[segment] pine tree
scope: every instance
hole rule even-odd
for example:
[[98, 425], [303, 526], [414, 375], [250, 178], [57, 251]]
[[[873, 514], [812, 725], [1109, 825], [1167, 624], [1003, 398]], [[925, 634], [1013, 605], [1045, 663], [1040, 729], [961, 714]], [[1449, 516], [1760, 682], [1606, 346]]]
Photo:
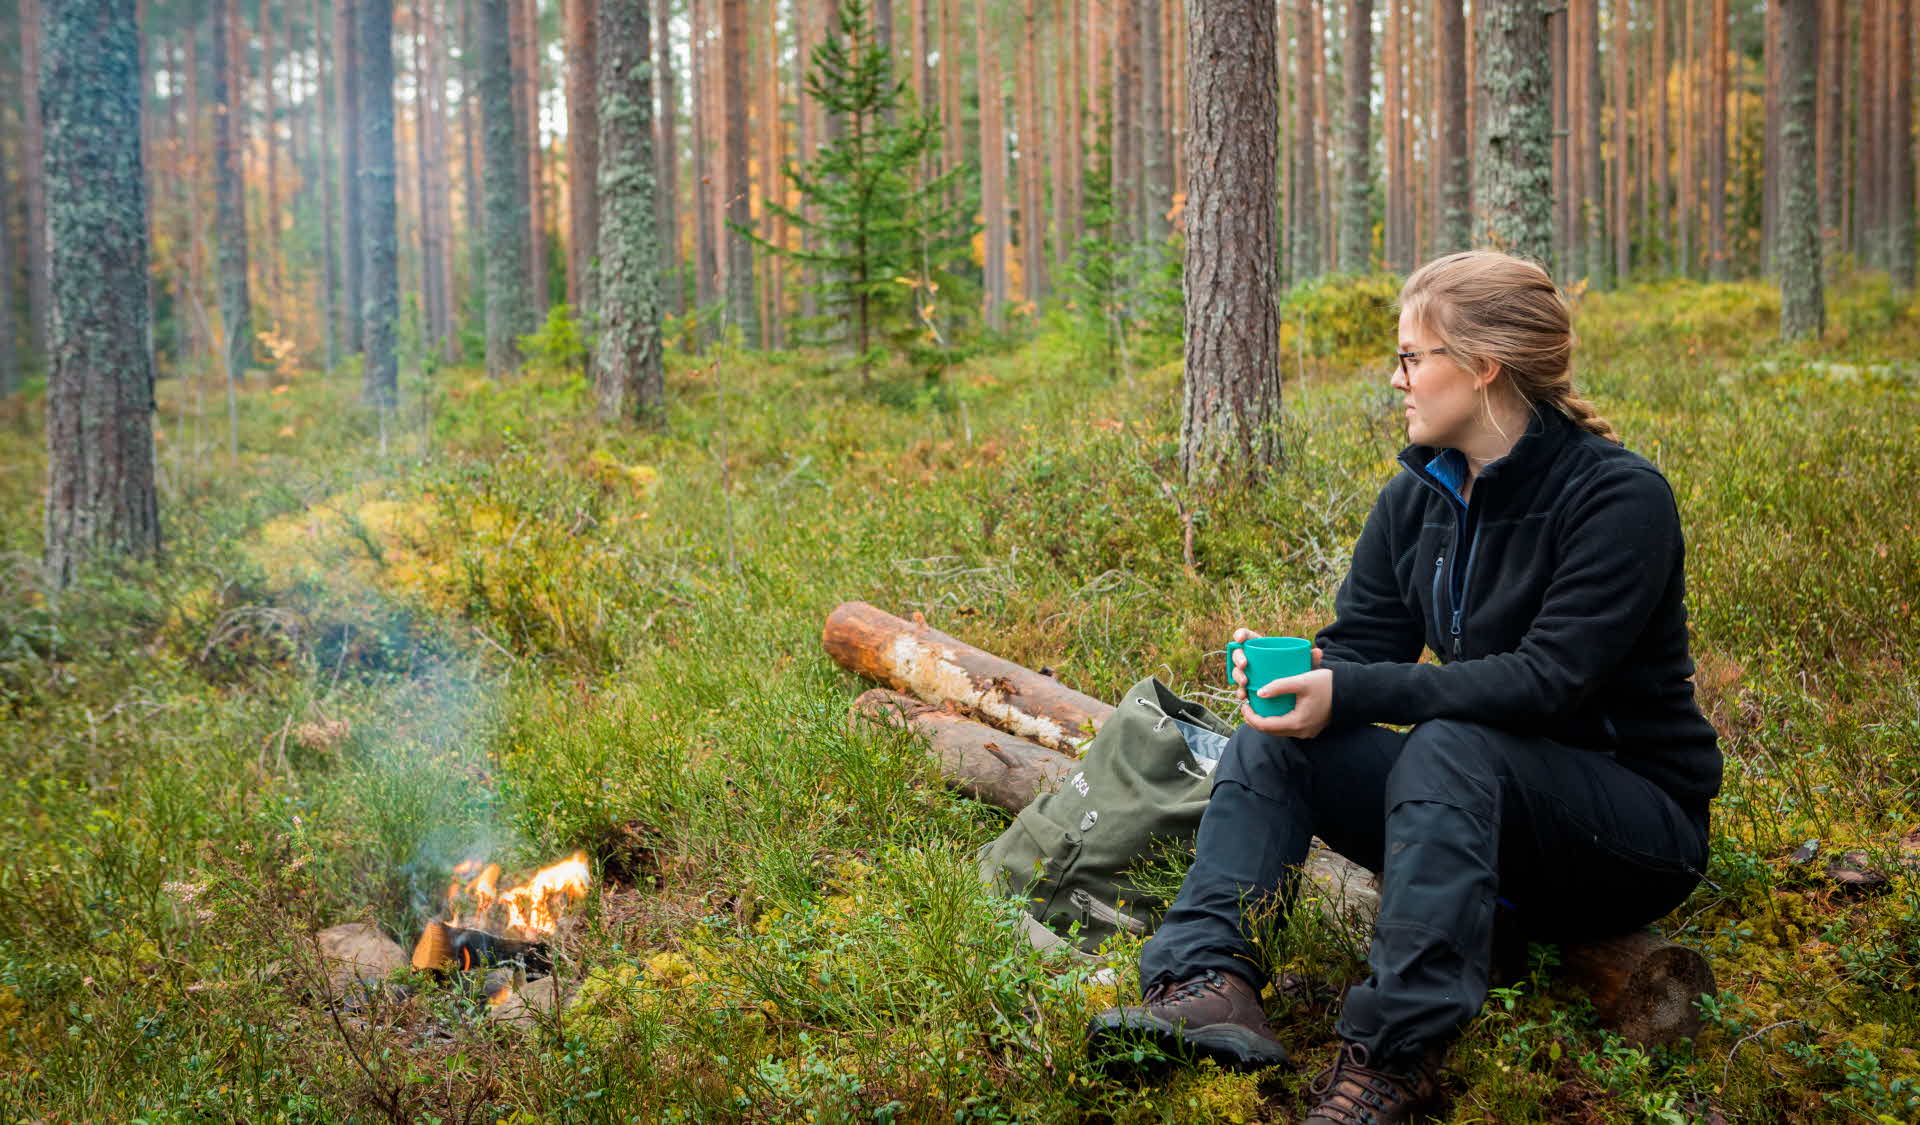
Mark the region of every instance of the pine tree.
[[1553, 261], [1554, 230], [1551, 187], [1552, 126], [1550, 57], [1544, 0], [1483, 0], [1478, 9], [1479, 86], [1476, 104], [1474, 201], [1487, 226], [1481, 241], [1542, 264]]
[[486, 368], [496, 378], [516, 370], [520, 364], [518, 337], [531, 329], [526, 265], [529, 224], [523, 209], [526, 196], [522, 183], [526, 165], [521, 146], [525, 135], [517, 129], [513, 109], [513, 74], [508, 43], [510, 0], [479, 0], [480, 90], [485, 159], [486, 262], [485, 267]]
[[650, 0], [599, 0], [599, 32], [596, 65], [598, 238], [597, 259], [598, 324], [592, 362], [598, 410], [604, 419], [655, 419], [662, 413], [663, 397], [660, 281], [652, 111]]
[[49, 458], [45, 542], [47, 575], [58, 587], [68, 585], [85, 561], [99, 555], [152, 556], [160, 550], [153, 439], [153, 369], [148, 348], [148, 220], [139, 126], [141, 96], [138, 38], [133, 0], [61, 0], [46, 7], [42, 29], [44, 53], [38, 97], [44, 129], [51, 314], [46, 426]]
[[1775, 173], [1782, 177], [1782, 207], [1775, 264], [1781, 277], [1782, 295], [1781, 333], [1784, 339], [1820, 335], [1824, 328], [1825, 312], [1822, 288], [1818, 203], [1819, 170], [1814, 155], [1818, 72], [1816, 46], [1819, 39], [1819, 0], [1784, 0], [1781, 74], [1783, 83], [1781, 137], [1783, 164]]
[[1278, 144], [1276, 11], [1273, 0], [1196, 0], [1191, 9], [1189, 83], [1192, 112], [1186, 141], [1190, 188], [1185, 216], [1187, 235], [1184, 278], [1186, 343], [1181, 464], [1186, 478], [1197, 483], [1261, 478], [1282, 459], [1277, 295], [1278, 221], [1275, 209]]
[[226, 377], [234, 384], [243, 380], [254, 351], [248, 271], [248, 250], [243, 193], [242, 156], [245, 150], [244, 101], [238, 88], [240, 68], [236, 47], [239, 0], [212, 0], [209, 7], [216, 120], [214, 124], [214, 169], [216, 193], [216, 235], [218, 243], [219, 304], [224, 339], [221, 353]]
[[394, 140], [393, 57], [392, 44], [393, 0], [358, 0], [358, 43], [363, 155], [361, 178], [364, 342], [363, 399], [382, 407], [392, 407], [397, 397], [396, 323], [398, 307], [396, 204], [397, 173]]
[[1372, 146], [1372, 0], [1348, 0], [1346, 31], [1345, 86], [1345, 134], [1342, 141], [1344, 156], [1344, 198], [1340, 221], [1339, 267], [1342, 272], [1356, 274], [1368, 272], [1372, 261], [1372, 176], [1370, 162]]
[[795, 227], [811, 235], [811, 250], [766, 246], [772, 252], [821, 267], [822, 279], [814, 288], [824, 307], [817, 327], [850, 346], [864, 377], [884, 354], [875, 339], [909, 337], [924, 320], [918, 298], [932, 285], [931, 267], [967, 245], [973, 233], [945, 201], [955, 172], [929, 179], [921, 175], [922, 159], [936, 153], [939, 123], [905, 100], [905, 81], [895, 78], [890, 57], [876, 50], [864, 0], [841, 0], [832, 34], [814, 49], [805, 89], [841, 124], [839, 134], [820, 146], [813, 160], [802, 166], [787, 164], [786, 175], [807, 205], [802, 213], [770, 199], [766, 205]]

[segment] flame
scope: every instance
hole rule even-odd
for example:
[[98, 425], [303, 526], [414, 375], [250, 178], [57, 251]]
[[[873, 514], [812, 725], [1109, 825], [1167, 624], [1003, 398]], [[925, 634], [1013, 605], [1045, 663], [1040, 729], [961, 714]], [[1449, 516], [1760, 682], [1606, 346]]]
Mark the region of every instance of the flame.
[[497, 1006], [503, 1003], [511, 996], [512, 990], [511, 985], [503, 984], [489, 995], [489, 1006]]
[[499, 885], [502, 870], [499, 864], [469, 860], [455, 866], [448, 896], [451, 925], [462, 925], [461, 906], [471, 899], [473, 919], [465, 925], [484, 929], [493, 915], [505, 914], [504, 929], [546, 935], [555, 931], [560, 913], [573, 902], [585, 896], [591, 877], [585, 853], [576, 851], [571, 857], [537, 871], [525, 884], [501, 891]]

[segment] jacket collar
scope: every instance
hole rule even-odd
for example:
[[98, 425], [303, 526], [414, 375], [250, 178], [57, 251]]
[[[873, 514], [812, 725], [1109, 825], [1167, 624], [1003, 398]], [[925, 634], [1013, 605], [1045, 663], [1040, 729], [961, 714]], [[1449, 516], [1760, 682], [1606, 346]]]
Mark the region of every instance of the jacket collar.
[[[1474, 486], [1476, 495], [1484, 502], [1497, 494], [1503, 494], [1520, 482], [1537, 480], [1572, 435], [1573, 425], [1559, 410], [1537, 403], [1532, 405], [1527, 429], [1508, 453], [1484, 467]], [[1448, 495], [1453, 495], [1446, 483], [1435, 475], [1428, 465], [1443, 453], [1443, 448], [1414, 444], [1404, 448], [1397, 457], [1402, 466], [1424, 482]]]

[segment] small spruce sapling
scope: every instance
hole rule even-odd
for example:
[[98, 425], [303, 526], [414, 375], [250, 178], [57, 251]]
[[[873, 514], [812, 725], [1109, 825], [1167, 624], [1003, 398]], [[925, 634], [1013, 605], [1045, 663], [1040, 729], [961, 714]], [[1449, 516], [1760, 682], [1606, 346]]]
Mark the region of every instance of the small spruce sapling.
[[926, 323], [925, 301], [938, 287], [925, 263], [944, 260], [970, 244], [974, 223], [963, 223], [947, 199], [957, 169], [936, 177], [921, 172], [938, 146], [938, 120], [911, 103], [886, 51], [876, 50], [866, 0], [842, 0], [836, 12], [834, 33], [812, 51], [806, 91], [840, 122], [840, 129], [806, 165], [787, 164], [785, 175], [806, 205], [798, 211], [772, 199], [766, 207], [811, 237], [803, 250], [775, 245], [742, 228], [734, 228], [771, 252], [819, 268], [819, 280], [809, 288], [823, 299], [823, 315], [797, 327], [811, 330], [822, 340], [849, 346], [864, 379], [885, 356], [883, 344], [901, 345], [916, 335], [936, 331]]

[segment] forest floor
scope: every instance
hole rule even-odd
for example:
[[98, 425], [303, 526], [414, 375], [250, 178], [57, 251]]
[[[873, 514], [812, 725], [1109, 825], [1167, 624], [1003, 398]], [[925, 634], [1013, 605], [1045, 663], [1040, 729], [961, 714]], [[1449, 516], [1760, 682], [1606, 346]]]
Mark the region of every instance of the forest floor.
[[[935, 397], [912, 375], [865, 385], [802, 354], [671, 358], [666, 429], [642, 434], [597, 425], [576, 375], [530, 375], [497, 385], [464, 368], [406, 380], [407, 407], [383, 431], [354, 398], [354, 379], [288, 369], [240, 394], [240, 459], [228, 460], [220, 395], [169, 379], [159, 389], [166, 561], [49, 595], [36, 576], [44, 460], [34, 400], [0, 423], [0, 549], [11, 553], [0, 625], [0, 1064], [5, 1121], [1294, 1121], [1332, 1042], [1332, 1003], [1306, 1000], [1279, 1017], [1302, 1069], [1243, 1076], [1203, 1069], [1149, 1084], [1103, 1079], [1082, 1056], [1084, 1017], [1136, 988], [1127, 947], [1118, 988], [1024, 944], [976, 882], [970, 856], [1006, 818], [947, 791], [912, 738], [846, 725], [857, 683], [821, 651], [821, 623], [840, 601], [868, 599], [1109, 699], [1149, 672], [1193, 696], [1212, 690], [1231, 628], [1309, 634], [1327, 615], [1350, 545], [1403, 440], [1383, 361], [1304, 356], [1286, 372], [1288, 470], [1259, 488], [1181, 499], [1196, 521], [1192, 577], [1174, 504], [1179, 416], [1177, 345], [1142, 346], [1142, 369], [1119, 377], [1088, 361], [1073, 329], [1057, 325], [1031, 342], [956, 365]], [[1669, 283], [1580, 298], [1580, 380], [1611, 421], [1673, 481], [1685, 525], [1699, 696], [1729, 752], [1708, 881], [1662, 929], [1709, 952], [1720, 983], [1703, 1036], [1674, 1050], [1638, 1050], [1594, 1026], [1590, 1008], [1543, 970], [1497, 994], [1453, 1055], [1452, 1122], [1906, 1122], [1920, 1107], [1920, 868], [1920, 698], [1920, 312], [1865, 278], [1833, 296], [1833, 328], [1818, 348], [1776, 346], [1777, 298], [1763, 286]], [[311, 994], [314, 930], [366, 918], [409, 945], [462, 859], [483, 856], [523, 869], [587, 849], [603, 877], [557, 945], [568, 1006], [526, 1028], [475, 1018], [471, 1000], [443, 987], [337, 1014]], [[1305, 919], [1275, 951], [1276, 965], [1338, 980], [1360, 964], [1348, 938]], [[1889, 876], [1876, 893], [1851, 892], [1823, 875], [1828, 858], [1853, 849]], [[1394, 323], [1377, 305], [1348, 334], [1384, 355]]]

